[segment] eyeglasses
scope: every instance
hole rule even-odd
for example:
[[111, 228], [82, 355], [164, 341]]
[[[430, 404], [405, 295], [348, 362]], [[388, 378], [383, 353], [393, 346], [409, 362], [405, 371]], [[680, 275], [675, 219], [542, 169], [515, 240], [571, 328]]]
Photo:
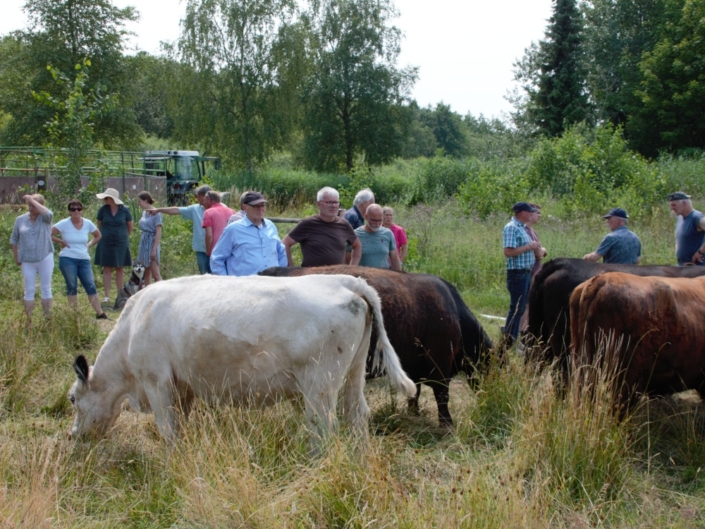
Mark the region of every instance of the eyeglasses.
[[323, 203], [328, 206], [337, 206], [341, 203], [338, 201], [324, 201]]
[[69, 208], [69, 211], [72, 212], [78, 211], [82, 211], [83, 208], [77, 207], [73, 207], [75, 208]]

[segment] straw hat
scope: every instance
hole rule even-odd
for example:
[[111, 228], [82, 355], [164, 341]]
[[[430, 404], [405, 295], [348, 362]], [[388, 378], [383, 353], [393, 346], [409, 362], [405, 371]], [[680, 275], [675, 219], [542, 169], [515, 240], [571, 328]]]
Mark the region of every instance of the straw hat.
[[119, 193], [116, 189], [112, 188], [107, 188], [104, 193], [100, 193], [95, 196], [100, 199], [109, 198], [107, 197], [113, 198], [114, 202], [119, 205], [123, 204], [119, 197], [120, 197]]

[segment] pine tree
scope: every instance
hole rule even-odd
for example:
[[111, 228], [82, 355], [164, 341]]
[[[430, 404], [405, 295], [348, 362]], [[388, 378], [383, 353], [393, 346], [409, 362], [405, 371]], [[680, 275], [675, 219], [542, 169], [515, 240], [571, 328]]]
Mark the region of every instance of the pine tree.
[[516, 67], [515, 78], [525, 83], [523, 87], [528, 96], [524, 101], [524, 118], [541, 133], [552, 137], [560, 135], [573, 124], [587, 120], [590, 115], [590, 107], [585, 86], [585, 72], [583, 66], [582, 19], [575, 0], [555, 0], [553, 11], [544, 39], [538, 45], [527, 49], [525, 58]]

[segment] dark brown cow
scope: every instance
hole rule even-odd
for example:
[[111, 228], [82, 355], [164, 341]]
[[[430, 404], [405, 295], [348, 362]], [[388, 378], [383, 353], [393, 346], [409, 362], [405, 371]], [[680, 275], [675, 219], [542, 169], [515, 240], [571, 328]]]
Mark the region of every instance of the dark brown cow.
[[692, 388], [702, 393], [705, 386], [705, 277], [683, 278], [639, 277], [622, 273], [604, 273], [576, 287], [570, 299], [570, 315], [573, 340], [571, 354], [574, 367], [592, 364], [605, 336], [611, 336], [614, 343], [611, 349], [619, 375], [619, 403], [633, 403], [638, 394], [666, 395]]
[[[316, 274], [347, 274], [365, 279], [380, 294], [385, 329], [405, 372], [417, 385], [416, 397], [408, 400], [410, 408], [417, 409], [421, 387], [419, 383], [425, 383], [432, 388], [438, 409], [439, 424], [452, 426], [452, 419], [448, 410], [449, 388], [450, 381], [462, 369], [470, 376], [476, 364], [487, 361], [485, 355], [492, 347], [492, 343], [477, 320], [465, 304], [457, 290], [445, 280], [432, 275], [404, 273], [374, 268], [341, 265], [311, 268], [271, 268], [264, 271], [260, 275], [289, 276]], [[380, 373], [369, 373], [370, 378]]]
[[568, 371], [568, 349], [570, 341], [569, 299], [575, 288], [588, 279], [605, 272], [622, 272], [640, 276], [683, 277], [695, 277], [705, 275], [705, 267], [700, 266], [684, 267], [653, 265], [649, 266], [610, 264], [602, 264], [580, 259], [558, 258], [547, 262], [534, 278], [530, 289], [529, 302], [528, 333], [539, 346], [531, 348], [526, 361], [537, 361], [549, 363], [557, 359], [564, 373]]

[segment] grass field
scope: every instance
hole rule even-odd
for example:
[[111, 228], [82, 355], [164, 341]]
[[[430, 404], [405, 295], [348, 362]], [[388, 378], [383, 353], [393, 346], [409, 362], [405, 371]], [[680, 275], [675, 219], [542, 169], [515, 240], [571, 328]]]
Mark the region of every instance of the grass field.
[[[450, 408], [456, 424], [454, 431], [439, 430], [430, 389], [423, 389], [421, 415], [409, 415], [401, 399], [390, 396], [383, 379], [370, 382], [366, 391], [373, 413], [368, 444], [359, 446], [343, 430], [332, 439], [324, 456], [309, 458], [306, 428], [299, 413], [288, 402], [263, 410], [198, 404], [179, 442], [173, 448], [160, 439], [152, 416], [125, 411], [105, 439], [77, 443], [66, 438], [73, 416], [66, 394], [75, 377], [70, 364], [79, 352], [94, 360], [114, 321], [96, 322], [82, 293], [78, 312], [69, 309], [63, 296], [63, 281], [57, 267], [54, 278], [55, 309], [48, 323], [37, 309], [30, 327], [22, 314], [22, 281], [9, 249], [9, 236], [17, 210], [0, 209], [0, 391], [0, 527], [478, 527], [589, 527], [702, 528], [705, 524], [705, 407], [692, 393], [642, 403], [634, 416], [621, 424], [613, 418], [604, 390], [592, 402], [580, 401], [574, 389], [558, 399], [552, 372], [536, 374], [515, 356], [504, 366], [493, 365], [472, 390], [461, 375], [452, 382]], [[397, 207], [397, 222], [407, 228], [412, 243], [407, 269], [439, 275], [455, 284], [474, 313], [502, 317], [507, 311], [500, 233], [507, 216], [497, 214], [483, 221], [465, 217], [452, 201], [435, 206]], [[565, 220], [558, 204], [547, 202], [537, 230], [551, 257], [580, 257], [596, 248], [607, 229], [600, 218]], [[175, 217], [166, 217], [162, 251], [164, 278], [194, 273], [196, 260], [190, 249], [190, 225]], [[665, 210], [655, 210], [647, 219], [632, 226], [642, 239], [645, 263], [673, 263], [674, 221]], [[479, 318], [493, 340], [498, 337], [498, 320]], [[311, 210], [269, 211], [270, 216], [298, 217]], [[282, 237], [292, 225], [280, 225]]]

